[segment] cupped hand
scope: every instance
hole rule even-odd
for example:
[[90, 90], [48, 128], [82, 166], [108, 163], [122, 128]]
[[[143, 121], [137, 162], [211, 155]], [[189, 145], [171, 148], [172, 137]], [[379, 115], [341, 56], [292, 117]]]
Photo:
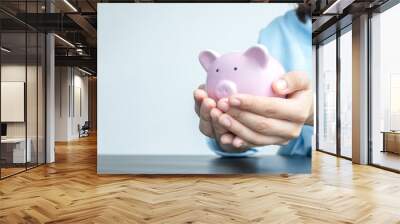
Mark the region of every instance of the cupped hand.
[[[232, 134], [218, 122], [219, 118], [222, 114], [222, 111], [216, 108], [216, 101], [208, 97], [207, 93], [204, 88], [204, 85], [201, 85], [194, 91], [195, 109], [196, 112], [199, 117], [199, 130], [205, 135], [216, 140], [222, 149], [228, 152], [238, 152], [245, 151], [248, 147], [243, 146], [239, 147], [236, 147], [231, 144], [235, 136]], [[228, 102], [228, 99], [224, 99], [222, 100]]]
[[292, 139], [298, 137], [304, 124], [312, 124], [313, 112], [313, 97], [311, 84], [306, 74], [299, 72], [292, 72], [283, 76], [281, 79], [274, 82], [272, 87], [275, 93], [282, 96], [286, 95], [286, 98], [269, 97], [255, 96], [243, 94], [237, 94], [230, 97], [228, 101], [219, 101], [216, 107], [223, 112], [218, 119], [218, 123], [224, 128], [230, 132], [229, 135], [235, 135], [226, 138], [224, 133], [220, 138], [232, 141], [225, 141], [226, 144], [231, 144], [235, 147], [247, 147], [271, 145], [282, 145], [286, 144]]

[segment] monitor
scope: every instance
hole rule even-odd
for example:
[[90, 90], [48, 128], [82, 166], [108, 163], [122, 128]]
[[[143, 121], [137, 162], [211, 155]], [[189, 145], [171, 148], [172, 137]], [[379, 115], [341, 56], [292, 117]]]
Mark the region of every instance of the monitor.
[[7, 124], [5, 123], [1, 123], [1, 136], [7, 136]]

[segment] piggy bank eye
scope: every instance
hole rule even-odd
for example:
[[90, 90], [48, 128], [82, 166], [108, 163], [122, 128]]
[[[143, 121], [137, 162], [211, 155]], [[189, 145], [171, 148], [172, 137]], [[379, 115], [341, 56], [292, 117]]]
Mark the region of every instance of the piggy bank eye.
[[216, 72], [219, 72], [219, 69], [217, 67]]
[[234, 67], [235, 72], [238, 68], [236, 67]]

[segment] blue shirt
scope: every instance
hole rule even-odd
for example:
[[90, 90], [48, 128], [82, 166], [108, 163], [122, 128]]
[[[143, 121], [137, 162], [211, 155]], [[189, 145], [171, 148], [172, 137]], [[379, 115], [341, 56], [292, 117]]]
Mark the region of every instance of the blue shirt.
[[[311, 80], [312, 72], [312, 26], [310, 18], [304, 23], [298, 19], [295, 9], [287, 12], [282, 16], [276, 18], [266, 27], [260, 31], [258, 43], [266, 46], [270, 54], [275, 58], [282, 63], [286, 71], [302, 71], [307, 73]], [[282, 155], [292, 155], [311, 156], [312, 137], [313, 133], [313, 127], [306, 125], [304, 125], [299, 137], [291, 140], [288, 144], [281, 147], [278, 153]], [[256, 150], [267, 150], [268, 146], [262, 147], [252, 148], [245, 152], [239, 153], [224, 152], [214, 140], [209, 140], [208, 144], [213, 151], [220, 156], [233, 157], [240, 157], [252, 155], [258, 151]]]

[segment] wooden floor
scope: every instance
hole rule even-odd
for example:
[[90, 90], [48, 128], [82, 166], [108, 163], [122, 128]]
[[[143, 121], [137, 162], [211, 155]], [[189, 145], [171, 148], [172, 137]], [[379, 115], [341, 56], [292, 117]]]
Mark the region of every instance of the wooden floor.
[[154, 223], [375, 223], [400, 223], [400, 175], [368, 166], [353, 165], [348, 161], [318, 152], [313, 154], [313, 171], [312, 175], [248, 176], [132, 176], [125, 175], [113, 176], [97, 176], [96, 171], [96, 138], [90, 137], [80, 141], [56, 145], [56, 163], [40, 167], [0, 181], [0, 223]]
[[25, 167], [21, 168], [17, 167], [19, 168], [1, 168], [1, 175], [2, 179], [4, 177], [10, 176], [17, 173], [25, 171], [26, 169]]
[[379, 165], [386, 167], [388, 167], [396, 170], [400, 170], [400, 154], [396, 154], [391, 152], [383, 152], [376, 150], [373, 155], [373, 163]]

